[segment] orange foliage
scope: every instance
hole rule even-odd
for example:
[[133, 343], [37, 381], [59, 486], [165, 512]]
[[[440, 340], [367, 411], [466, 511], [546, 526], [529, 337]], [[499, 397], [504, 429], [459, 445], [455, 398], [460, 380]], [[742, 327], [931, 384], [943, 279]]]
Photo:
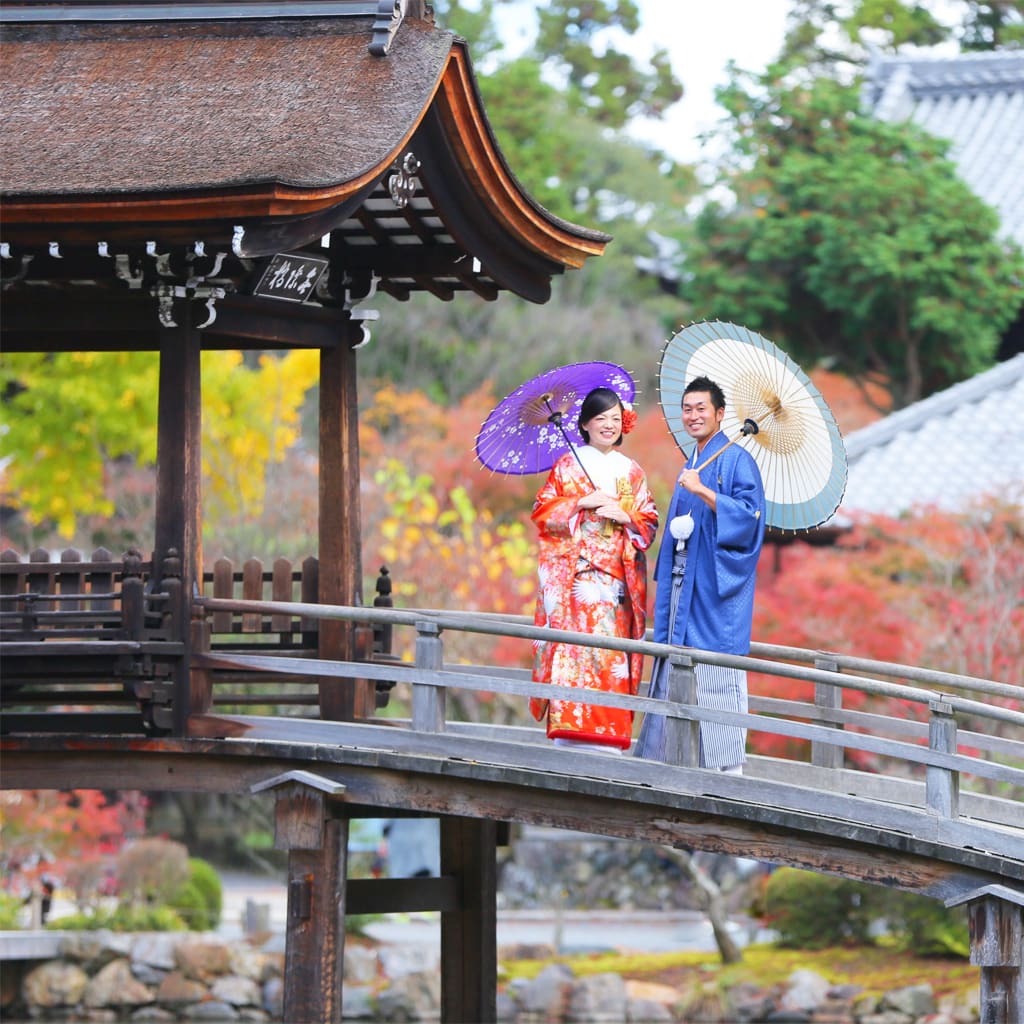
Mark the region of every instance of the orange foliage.
[[103, 793], [94, 790], [50, 791], [0, 791], [0, 822], [4, 843], [0, 855], [3, 867], [3, 887], [23, 896], [45, 877], [61, 886], [70, 873], [85, 864], [100, 862], [118, 852], [129, 835], [140, 834], [144, 826], [144, 802], [140, 794], [122, 794], [117, 800], [109, 800]]
[[846, 376], [821, 368], [816, 368], [807, 374], [829, 406], [843, 435], [864, 427], [880, 418], [891, 409], [891, 395], [885, 387], [877, 383], [864, 384], [863, 389]]
[[[863, 520], [831, 546], [811, 546], [796, 538], [784, 547], [767, 546], [760, 565], [753, 636], [761, 642], [855, 654], [859, 656], [1020, 683], [1024, 652], [1024, 549], [1018, 508], [992, 505], [958, 516], [933, 512], [898, 521], [876, 518]], [[363, 423], [364, 565], [388, 564], [393, 574], [396, 604], [530, 613], [535, 582], [535, 532], [528, 515], [543, 476], [508, 477], [480, 469], [473, 452], [473, 438], [496, 399], [482, 388], [452, 409], [435, 408], [425, 397], [380, 390]], [[663, 516], [683, 458], [657, 403], [637, 403], [638, 422], [621, 449], [642, 464]], [[522, 641], [493, 641], [483, 638], [473, 645], [472, 661], [524, 665], [530, 662]], [[842, 426], [849, 428], [870, 415], [828, 375], [817, 374]], [[813, 685], [751, 675], [751, 693], [806, 699], [813, 697]], [[754, 733], [750, 741], [757, 752], [803, 756], [804, 744]], [[918, 705], [889, 701], [883, 707], [893, 717], [919, 717]], [[846, 707], [869, 709], [868, 699], [849, 691]], [[857, 763], [870, 768], [871, 756], [851, 755]], [[400, 454], [400, 464], [386, 461]]]

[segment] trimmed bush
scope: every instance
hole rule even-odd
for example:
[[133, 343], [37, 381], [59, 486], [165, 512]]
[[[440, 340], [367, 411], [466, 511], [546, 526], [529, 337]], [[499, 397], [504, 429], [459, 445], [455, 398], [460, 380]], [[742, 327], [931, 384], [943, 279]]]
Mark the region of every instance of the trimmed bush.
[[770, 875], [765, 891], [766, 922], [779, 933], [778, 944], [784, 948], [821, 949], [832, 946], [872, 944], [869, 927], [875, 918], [878, 900], [872, 887], [840, 878], [782, 866]]
[[112, 910], [98, 910], [92, 913], [77, 913], [51, 920], [46, 924], [46, 929], [75, 931], [106, 930], [120, 932], [169, 931], [188, 931], [185, 921], [169, 906], [129, 905], [122, 904]]
[[10, 893], [0, 892], [0, 930], [13, 930], [21, 927], [19, 923], [19, 913], [23, 904], [22, 899]]
[[188, 865], [190, 874], [187, 885], [195, 888], [201, 896], [207, 923], [206, 928], [214, 929], [220, 924], [223, 907], [223, 887], [217, 870], [206, 861], [199, 858], [189, 858]]
[[839, 946], [876, 944], [875, 935], [880, 936], [880, 941], [918, 956], [970, 956], [970, 945], [965, 907], [949, 909], [932, 897], [785, 867], [772, 873], [763, 892], [766, 924], [778, 931], [778, 946], [811, 950]]
[[889, 932], [898, 948], [921, 957], [940, 957], [957, 956], [967, 959], [970, 955], [970, 940], [966, 907], [947, 908], [938, 900], [915, 893], [896, 892], [891, 894], [885, 917]]

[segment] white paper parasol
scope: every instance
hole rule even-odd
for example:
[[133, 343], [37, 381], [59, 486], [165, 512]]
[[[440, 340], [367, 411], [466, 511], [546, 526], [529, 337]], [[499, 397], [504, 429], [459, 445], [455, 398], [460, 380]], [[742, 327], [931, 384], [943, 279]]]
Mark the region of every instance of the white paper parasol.
[[659, 398], [669, 429], [688, 458], [695, 443], [682, 426], [680, 411], [683, 391], [693, 378], [704, 375], [721, 386], [727, 400], [722, 428], [733, 444], [739, 441], [758, 463], [765, 489], [767, 526], [793, 532], [811, 529], [827, 521], [838, 508], [847, 482], [847, 463], [845, 447], [834, 416], [815, 385], [788, 355], [760, 334], [728, 322], [706, 321], [683, 327], [665, 343], [659, 365]]

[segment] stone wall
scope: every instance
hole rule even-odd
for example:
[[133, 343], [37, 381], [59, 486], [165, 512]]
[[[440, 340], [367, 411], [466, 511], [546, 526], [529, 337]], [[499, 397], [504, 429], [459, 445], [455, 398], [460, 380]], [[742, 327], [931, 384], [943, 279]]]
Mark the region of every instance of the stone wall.
[[[5, 1022], [88, 1022], [281, 1021], [283, 1000], [283, 936], [269, 936], [259, 947], [248, 941], [229, 943], [207, 934], [157, 933], [137, 934], [67, 933], [59, 937], [58, 957], [42, 961], [4, 960], [1, 1015]], [[497, 1020], [503, 1024], [585, 1024], [635, 1022], [674, 1024], [696, 1021], [828, 1021], [832, 1024], [970, 1024], [978, 1019], [977, 992], [966, 999], [937, 1001], [926, 983], [872, 997], [850, 986], [834, 986], [813, 971], [797, 970], [783, 983], [764, 990], [742, 985], [728, 991], [711, 979], [678, 987], [624, 979], [613, 973], [576, 977], [569, 966], [553, 963], [532, 980], [515, 981], [497, 996]], [[440, 973], [435, 962], [425, 971], [420, 954], [412, 957], [402, 947], [372, 946], [349, 937], [345, 945], [344, 1021], [440, 1021]], [[503, 950], [503, 959], [554, 953], [532, 948]]]
[[4, 960], [1, 1013], [5, 1021], [27, 1020], [116, 1022], [127, 1021], [280, 1021], [282, 1004], [283, 940], [278, 951], [271, 945], [261, 950], [246, 942], [226, 943], [213, 935], [190, 933], [150, 933], [74, 932], [60, 935], [57, 958], [43, 961]]

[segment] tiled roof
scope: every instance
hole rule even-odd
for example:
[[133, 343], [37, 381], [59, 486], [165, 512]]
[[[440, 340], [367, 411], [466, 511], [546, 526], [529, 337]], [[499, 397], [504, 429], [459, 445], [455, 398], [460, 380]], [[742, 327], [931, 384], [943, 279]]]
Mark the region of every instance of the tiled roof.
[[894, 123], [909, 119], [931, 134], [952, 141], [951, 155], [967, 185], [982, 199], [999, 212], [1003, 233], [1024, 246], [1024, 51], [993, 51], [945, 58], [876, 57], [868, 69], [863, 93], [865, 104], [877, 117]]
[[896, 516], [917, 506], [934, 505], [950, 511], [966, 508], [972, 501], [986, 495], [998, 495], [1024, 503], [1024, 352], [985, 372], [931, 396], [845, 437], [849, 469], [848, 484], [839, 513], [866, 512]]

